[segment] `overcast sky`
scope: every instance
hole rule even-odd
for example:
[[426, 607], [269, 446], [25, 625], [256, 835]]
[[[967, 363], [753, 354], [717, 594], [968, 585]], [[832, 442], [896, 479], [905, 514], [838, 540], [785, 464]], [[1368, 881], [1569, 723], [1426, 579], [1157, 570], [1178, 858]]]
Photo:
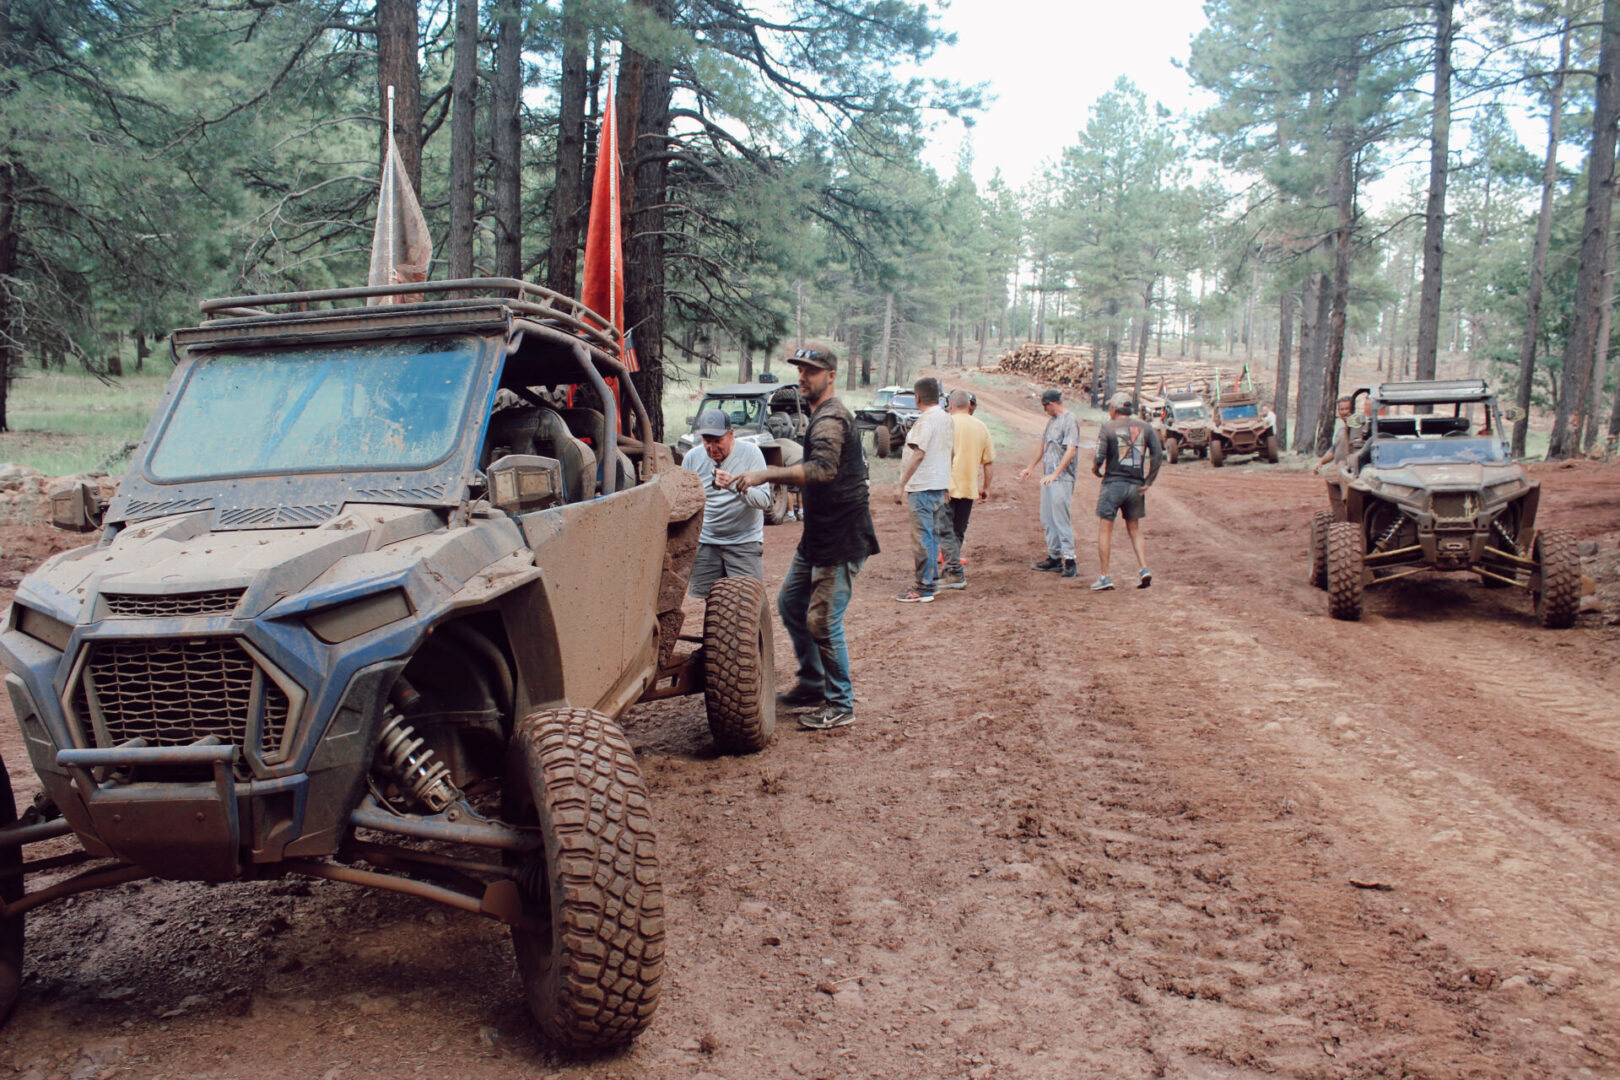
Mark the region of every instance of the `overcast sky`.
[[1186, 59], [1191, 38], [1206, 24], [1199, 0], [952, 0], [942, 19], [944, 27], [957, 35], [957, 45], [940, 49], [923, 73], [970, 84], [987, 81], [995, 99], [968, 134], [959, 123], [947, 120], [937, 127], [928, 160], [943, 176], [952, 173], [963, 136], [972, 138], [976, 179], [987, 180], [998, 167], [1011, 186], [1020, 187], [1038, 175], [1044, 163], [1055, 159], [1063, 147], [1073, 144], [1085, 123], [1088, 107], [1124, 74], [1149, 96], [1178, 113], [1196, 106], [1187, 75], [1173, 64]]

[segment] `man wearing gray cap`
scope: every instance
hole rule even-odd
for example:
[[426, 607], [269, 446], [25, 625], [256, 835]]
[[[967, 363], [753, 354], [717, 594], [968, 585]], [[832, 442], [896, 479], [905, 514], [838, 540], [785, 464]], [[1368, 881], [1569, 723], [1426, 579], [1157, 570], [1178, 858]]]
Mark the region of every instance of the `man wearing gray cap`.
[[694, 433], [701, 436], [701, 444], [686, 452], [681, 468], [698, 474], [705, 484], [706, 502], [698, 549], [690, 578], [689, 594], [704, 599], [721, 577], [746, 577], [763, 581], [764, 509], [770, 505], [772, 494], [768, 483], [739, 490], [734, 480], [739, 474], [766, 467], [763, 453], [753, 442], [737, 442], [729, 415], [718, 408], [701, 412]]
[[1080, 439], [1078, 419], [1063, 406], [1061, 391], [1051, 387], [1042, 393], [1041, 403], [1048, 420], [1036, 458], [1017, 475], [1022, 482], [1037, 465], [1042, 469], [1040, 512], [1048, 553], [1046, 560], [1032, 564], [1032, 569], [1061, 572], [1062, 577], [1075, 577], [1077, 573], [1070, 509], [1077, 472], [1076, 461]]
[[1114, 584], [1109, 574], [1112, 531], [1116, 515], [1123, 513], [1128, 536], [1139, 567], [1138, 588], [1148, 588], [1153, 577], [1145, 562], [1145, 547], [1138, 522], [1145, 514], [1145, 491], [1155, 480], [1164, 456], [1158, 437], [1151, 426], [1133, 415], [1133, 399], [1129, 393], [1120, 390], [1109, 399], [1110, 420], [1099, 431], [1092, 472], [1102, 479], [1096, 513], [1099, 519], [1097, 541], [1101, 576], [1090, 586], [1093, 591], [1113, 590]]

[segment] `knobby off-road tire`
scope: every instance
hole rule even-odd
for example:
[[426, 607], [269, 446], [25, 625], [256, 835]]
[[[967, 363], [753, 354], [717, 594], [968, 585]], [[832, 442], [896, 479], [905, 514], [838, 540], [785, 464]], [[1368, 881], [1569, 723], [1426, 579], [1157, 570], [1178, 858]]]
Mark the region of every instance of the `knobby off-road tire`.
[[[8, 1019], [19, 997], [23, 972], [25, 915], [0, 922], [0, 1025]], [[0, 759], [0, 826], [9, 826], [17, 821], [15, 802], [5, 763]], [[24, 883], [21, 873], [0, 879], [0, 899], [7, 903], [17, 900], [23, 895]], [[0, 870], [13, 871], [24, 863], [21, 846], [0, 850]]]
[[1280, 456], [1279, 446], [1275, 435], [1268, 435], [1265, 439], [1263, 445], [1263, 452], [1264, 456], [1268, 462], [1274, 464], [1278, 463]]
[[770, 742], [775, 724], [773, 629], [764, 583], [750, 578], [722, 578], [711, 590], [705, 610], [703, 638], [706, 712], [712, 736], [721, 754], [758, 753]]
[[539, 711], [518, 722], [508, 754], [508, 820], [539, 825], [544, 841], [543, 860], [535, 853], [519, 865], [519, 889], [535, 929], [512, 929], [513, 941], [530, 1011], [548, 1038], [571, 1051], [602, 1050], [625, 1044], [649, 1024], [658, 1002], [664, 957], [664, 905], [648, 798], [628, 741], [611, 718], [589, 709]]
[[1325, 590], [1328, 586], [1328, 571], [1327, 538], [1329, 529], [1333, 522], [1332, 511], [1318, 511], [1313, 514], [1310, 542], [1311, 564], [1310, 582], [1316, 588]]
[[887, 458], [890, 454], [892, 447], [891, 431], [886, 423], [881, 423], [874, 429], [873, 436], [875, 453], [880, 458]]
[[1178, 460], [1180, 451], [1180, 442], [1175, 436], [1168, 436], [1165, 441], [1164, 445], [1167, 459], [1170, 464], [1176, 464]]
[[792, 505], [792, 491], [784, 484], [775, 484], [772, 488], [772, 502], [764, 509], [764, 521], [770, 525], [779, 525], [787, 521]]
[[1224, 444], [1217, 440], [1212, 440], [1209, 446], [1209, 456], [1212, 466], [1216, 468], [1222, 467], [1225, 459], [1225, 453]]
[[1541, 587], [1534, 593], [1535, 611], [1541, 625], [1548, 628], [1563, 629], [1572, 625], [1578, 612], [1581, 592], [1581, 574], [1577, 542], [1573, 534], [1563, 529], [1550, 529], [1539, 532], [1535, 544], [1535, 556], [1540, 572]]
[[1359, 527], [1353, 523], [1331, 522], [1326, 537], [1327, 581], [1330, 615], [1336, 619], [1352, 621], [1359, 620], [1363, 612], [1363, 546]]

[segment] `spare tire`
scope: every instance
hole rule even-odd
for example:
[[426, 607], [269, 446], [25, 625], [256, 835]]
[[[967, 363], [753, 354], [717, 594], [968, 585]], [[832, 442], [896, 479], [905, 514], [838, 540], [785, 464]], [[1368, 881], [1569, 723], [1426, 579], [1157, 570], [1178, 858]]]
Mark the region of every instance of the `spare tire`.
[[878, 424], [873, 433], [874, 447], [876, 454], [879, 458], [885, 458], [889, 456], [892, 448], [891, 432], [886, 422]]
[[708, 596], [704, 618], [703, 642], [706, 710], [711, 733], [721, 754], [756, 753], [768, 744], [774, 731], [775, 711], [773, 629], [765, 584], [752, 578], [727, 578], [717, 581]]
[[1542, 626], [1549, 628], [1563, 629], [1572, 626], [1579, 609], [1581, 586], [1581, 573], [1577, 543], [1572, 533], [1562, 529], [1548, 529], [1538, 533], [1534, 547], [1534, 555], [1539, 571], [1539, 587], [1534, 591], [1535, 611]]

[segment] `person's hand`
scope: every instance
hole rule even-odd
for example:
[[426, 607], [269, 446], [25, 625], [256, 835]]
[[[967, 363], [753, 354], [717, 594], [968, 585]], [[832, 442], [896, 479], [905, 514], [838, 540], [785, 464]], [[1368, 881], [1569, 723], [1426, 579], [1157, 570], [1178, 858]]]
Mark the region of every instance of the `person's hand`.
[[1057, 473], [1054, 473], [1044, 475], [1041, 479], [1041, 483], [1043, 486], [1053, 484], [1057, 478]]
[[987, 488], [982, 490], [979, 496], [979, 501], [988, 501], [990, 498], [990, 492]]
[[[729, 477], [733, 489], [739, 494], [745, 493], [751, 488], [767, 482], [767, 470], [755, 470]], [[716, 477], [716, 483], [722, 474], [717, 472]]]
[[895, 496], [895, 501], [897, 505], [905, 505], [905, 494], [903, 486], [896, 489]]
[[1023, 481], [1027, 479], [1030, 472], [1030, 467], [1026, 467], [1017, 474], [1018, 481]]
[[724, 470], [717, 469], [714, 475], [714, 483], [716, 487], [726, 489], [731, 488], [737, 478]]

